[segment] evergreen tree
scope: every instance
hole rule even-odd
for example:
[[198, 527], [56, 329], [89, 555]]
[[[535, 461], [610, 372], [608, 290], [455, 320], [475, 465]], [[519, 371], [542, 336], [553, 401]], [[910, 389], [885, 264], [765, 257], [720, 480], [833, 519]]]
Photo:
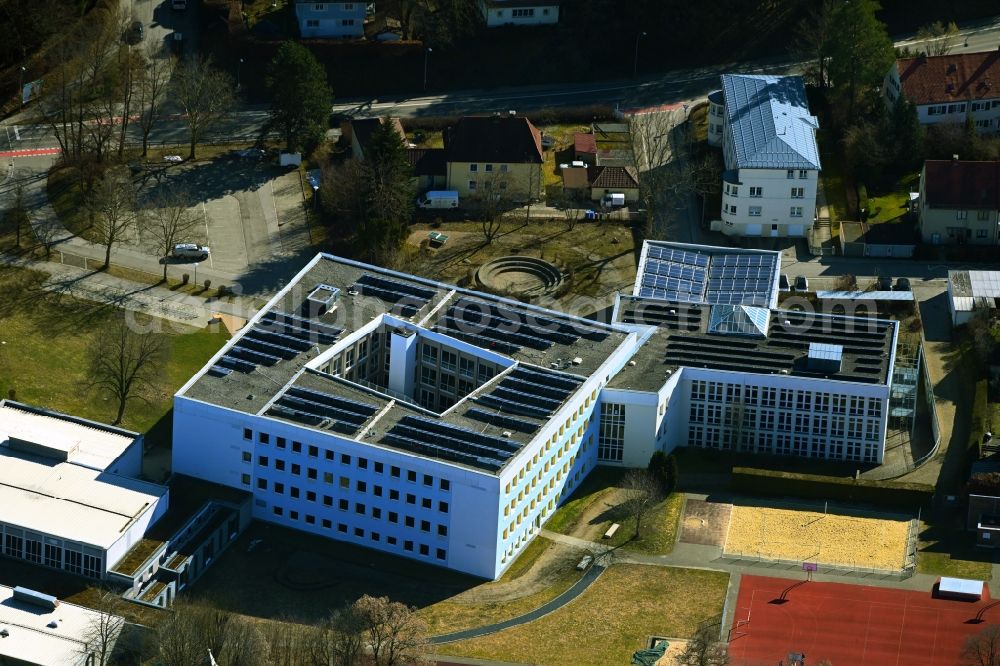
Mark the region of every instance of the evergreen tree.
[[322, 140], [327, 126], [332, 100], [332, 93], [327, 81], [326, 71], [307, 48], [295, 41], [286, 41], [279, 48], [268, 68], [266, 82], [272, 97], [270, 123], [281, 131], [288, 150], [311, 149]]
[[894, 58], [893, 44], [886, 31], [885, 25], [876, 18], [875, 13], [881, 6], [874, 0], [844, 0], [834, 11], [831, 18], [832, 28], [831, 33], [837, 36], [830, 42], [828, 71], [834, 91], [846, 105], [847, 121], [853, 121], [858, 115], [860, 102], [871, 91], [879, 87]]
[[897, 169], [907, 169], [915, 167], [924, 157], [924, 129], [919, 120], [916, 105], [904, 95], [900, 95], [889, 111], [888, 121], [891, 140], [896, 152], [895, 158]]

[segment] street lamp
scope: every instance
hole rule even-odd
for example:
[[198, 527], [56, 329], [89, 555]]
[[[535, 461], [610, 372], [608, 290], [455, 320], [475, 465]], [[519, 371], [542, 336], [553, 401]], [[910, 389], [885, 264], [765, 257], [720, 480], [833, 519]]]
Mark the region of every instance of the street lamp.
[[427, 78], [428, 56], [432, 52], [432, 48], [429, 47], [425, 49], [425, 53], [423, 73], [423, 90], [426, 91], [427, 87]]
[[634, 58], [633, 78], [637, 77], [638, 55], [639, 42], [642, 37], [647, 36], [647, 32], [639, 32], [636, 37], [635, 43]]
[[238, 91], [241, 87], [240, 78], [241, 65], [245, 62], [243, 58], [239, 58], [237, 66], [237, 85], [236, 87]]
[[24, 95], [23, 90], [24, 86], [23, 81], [26, 70], [26, 66], [21, 66], [19, 72], [19, 86], [18, 93], [21, 99], [21, 105], [23, 108], [24, 102]]

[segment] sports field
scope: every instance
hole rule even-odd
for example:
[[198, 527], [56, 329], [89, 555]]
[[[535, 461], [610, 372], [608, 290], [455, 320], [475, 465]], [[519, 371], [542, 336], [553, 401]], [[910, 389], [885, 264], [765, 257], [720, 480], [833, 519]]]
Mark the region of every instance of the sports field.
[[836, 665], [865, 666], [954, 666], [963, 662], [961, 654], [966, 639], [981, 632], [991, 620], [989, 611], [983, 624], [969, 622], [991, 602], [986, 588], [982, 600], [974, 603], [933, 598], [931, 590], [913, 591], [836, 583], [809, 582], [744, 575], [741, 581], [729, 643], [730, 663], [745, 666], [775, 666], [794, 652], [805, 653], [809, 665], [825, 661]]
[[861, 568], [874, 568], [892, 570], [902, 569], [905, 562], [909, 521], [849, 516], [810, 511], [803, 511], [754, 506], [734, 505], [724, 549], [724, 553], [738, 556], [812, 562]]

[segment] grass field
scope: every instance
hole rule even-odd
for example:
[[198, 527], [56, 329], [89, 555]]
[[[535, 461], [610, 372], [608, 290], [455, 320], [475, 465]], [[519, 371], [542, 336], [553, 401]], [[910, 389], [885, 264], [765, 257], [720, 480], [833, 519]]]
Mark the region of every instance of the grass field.
[[[683, 495], [675, 493], [656, 504], [644, 518], [639, 538], [634, 540], [635, 518], [617, 508], [621, 500], [616, 484], [620, 482], [624, 470], [602, 467], [598, 467], [554, 514], [545, 526], [548, 530], [578, 537], [597, 541], [627, 550], [648, 554], [665, 554], [673, 551], [683, 504]], [[614, 521], [622, 525], [612, 539], [604, 541], [601, 537]]]
[[902, 222], [909, 206], [909, 192], [917, 187], [919, 180], [919, 173], [910, 173], [898, 179], [890, 191], [876, 195], [870, 191], [869, 196], [869, 203], [870, 215], [868, 219], [869, 223], [895, 223]]
[[[421, 608], [418, 614], [427, 622], [430, 635], [443, 634], [506, 620], [534, 610], [561, 594], [579, 580], [582, 575], [574, 566], [581, 556], [579, 551], [560, 546], [542, 537], [537, 537], [498, 581], [485, 583], [458, 596]], [[522, 585], [528, 578], [541, 577], [538, 585]], [[518, 594], [519, 589], [530, 593]], [[539, 570], [531, 572], [537, 565]], [[544, 555], [546, 562], [540, 562]]]
[[975, 547], [972, 534], [956, 528], [956, 526], [944, 524], [933, 525], [923, 522], [920, 527], [920, 536], [917, 548], [917, 569], [920, 573], [949, 576], [979, 580], [990, 580], [992, 576], [992, 567], [993, 551]]
[[580, 597], [557, 611], [538, 620], [484, 637], [435, 647], [436, 653], [555, 666], [603, 666], [611, 664], [627, 664], [633, 652], [644, 647], [650, 635], [686, 637], [692, 634], [700, 622], [721, 614], [728, 582], [728, 574], [712, 571], [632, 565], [615, 565], [610, 568]]
[[[13, 389], [18, 400], [84, 417], [106, 422], [114, 416], [113, 402], [89, 387], [89, 352], [102, 326], [116, 313], [116, 309], [42, 291], [39, 287], [44, 278], [42, 274], [24, 269], [6, 268], [0, 274], [0, 289], [5, 294], [0, 309], [0, 372], [0, 389], [5, 397]], [[141, 399], [130, 402], [122, 427], [145, 432], [169, 412], [173, 393], [222, 346], [228, 336], [224, 333], [163, 322], [170, 359], [156, 376], [154, 386], [141, 392]]]
[[742, 505], [734, 505], [729, 530], [724, 549], [726, 553], [741, 554], [795, 561], [811, 561], [830, 564], [888, 569], [902, 569], [905, 560], [909, 521], [870, 518]]

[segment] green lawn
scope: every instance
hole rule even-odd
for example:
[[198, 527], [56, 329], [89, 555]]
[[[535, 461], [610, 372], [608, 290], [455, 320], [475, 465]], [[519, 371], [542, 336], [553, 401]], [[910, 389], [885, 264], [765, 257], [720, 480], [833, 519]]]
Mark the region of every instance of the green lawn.
[[992, 576], [992, 563], [972, 560], [953, 559], [951, 553], [931, 552], [918, 552], [917, 561], [917, 572], [926, 574], [964, 578], [976, 580], [990, 580]]
[[[639, 538], [634, 538], [635, 528], [635, 517], [614, 506], [620, 501], [616, 495], [624, 470], [612, 468], [597, 467], [571, 496], [569, 500], [555, 512], [545, 526], [548, 530], [598, 541], [614, 522], [621, 524], [613, 538], [601, 541], [611, 546], [648, 554], [666, 554], [673, 550], [683, 505], [683, 494], [673, 493], [650, 509], [643, 519]], [[584, 515], [599, 501], [610, 506], [583, 524]]]
[[636, 565], [615, 565], [608, 569], [582, 596], [541, 619], [484, 637], [434, 647], [436, 652], [452, 655], [554, 666], [603, 666], [611, 664], [628, 664], [633, 651], [644, 648], [650, 635], [683, 637], [692, 635], [700, 623], [721, 614], [728, 583], [728, 574], [721, 572]]
[[[0, 289], [5, 294], [0, 306], [0, 370], [0, 390], [5, 397], [13, 390], [18, 400], [106, 423], [114, 417], [114, 402], [91, 388], [88, 374], [89, 352], [103, 325], [116, 313], [116, 309], [42, 291], [38, 287], [44, 276], [40, 273], [23, 269], [5, 268], [0, 275]], [[122, 426], [144, 432], [159, 422], [170, 410], [173, 393], [220, 348], [227, 338], [227, 333], [194, 328], [155, 319], [152, 323], [166, 337], [169, 355], [166, 365], [158, 372], [153, 386], [140, 392], [141, 398], [130, 402]]]
[[821, 130], [817, 134], [822, 169], [820, 176], [827, 203], [831, 209], [830, 213], [834, 232], [837, 228], [836, 224], [837, 220], [845, 219], [848, 214], [848, 203], [841, 154], [836, 142], [837, 137], [828, 130]]
[[868, 222], [873, 224], [886, 222], [895, 223], [902, 222], [909, 205], [909, 193], [917, 184], [919, 177], [919, 173], [910, 173], [897, 180], [891, 191], [874, 196], [873, 192], [869, 192], [869, 204], [870, 214]]

